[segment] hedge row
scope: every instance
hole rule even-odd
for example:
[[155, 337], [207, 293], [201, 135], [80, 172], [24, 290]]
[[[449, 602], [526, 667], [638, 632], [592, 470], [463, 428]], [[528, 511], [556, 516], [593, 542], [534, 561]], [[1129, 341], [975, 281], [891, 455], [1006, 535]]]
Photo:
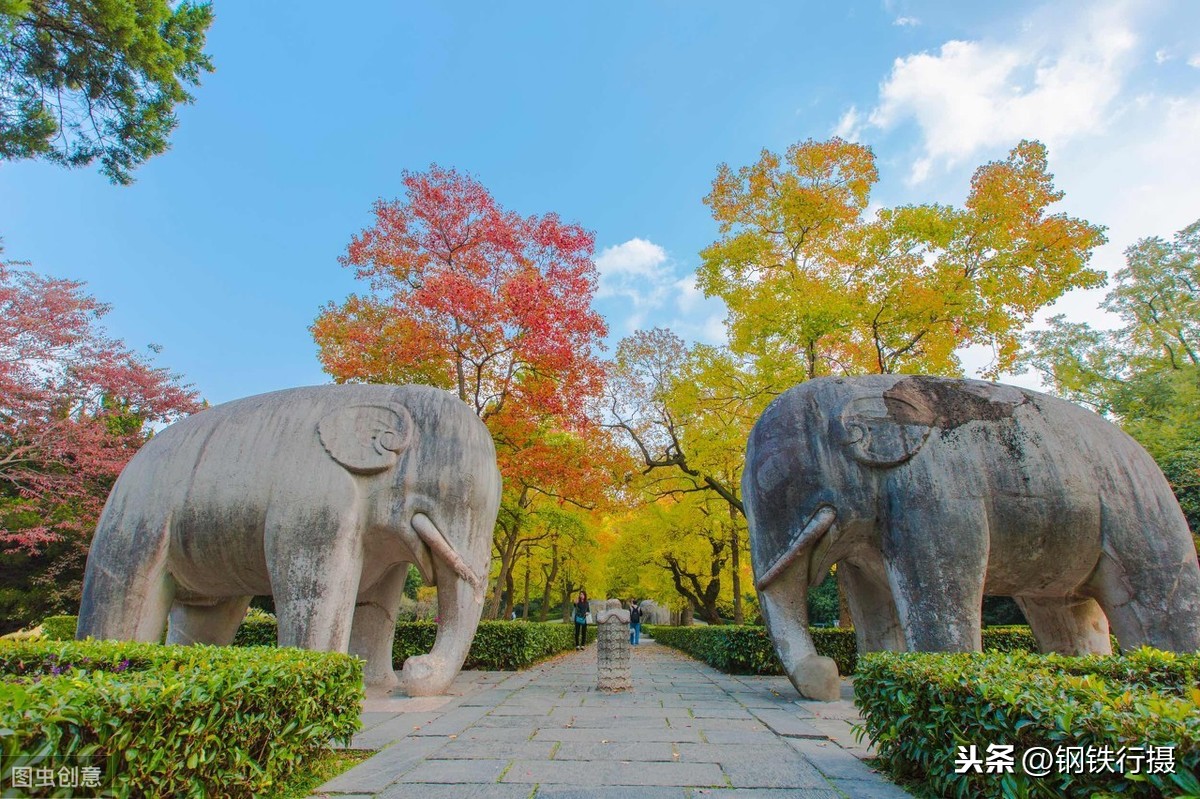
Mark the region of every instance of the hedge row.
[[[479, 625], [464, 667], [468, 669], [493, 670], [515, 670], [573, 647], [574, 626], [569, 624], [483, 621]], [[433, 622], [402, 622], [397, 624], [393, 649], [393, 666], [398, 669], [408, 657], [427, 653], [432, 649], [438, 626]], [[274, 646], [276, 642], [276, 622], [269, 614], [258, 613], [248, 616], [239, 629], [233, 642], [235, 646]], [[68, 641], [74, 637], [76, 616], [57, 616], [42, 621], [43, 633], [49, 638]], [[588, 642], [595, 641], [595, 625], [588, 625]]]
[[[777, 675], [784, 673], [766, 628], [759, 626], [731, 626], [684, 627], [646, 626], [647, 634], [659, 642], [678, 649], [724, 672], [742, 674]], [[858, 659], [854, 629], [850, 628], [809, 628], [817, 653], [834, 659], [842, 676], [856, 673]], [[983, 645], [985, 651], [1012, 652], [1037, 652], [1036, 640], [1027, 626], [984, 628]]]
[[[1143, 648], [1126, 656], [1080, 657], [1018, 653], [977, 655], [873, 653], [862, 658], [855, 682], [856, 702], [864, 714], [863, 732], [874, 741], [880, 761], [895, 777], [917, 779], [941, 796], [1090, 797], [1095, 794], [1137, 797], [1200, 795], [1200, 655], [1176, 655]], [[1057, 759], [1047, 775], [1030, 774], [1023, 768], [1023, 753], [1040, 746], [1055, 755], [1077, 746], [1084, 753], [1143, 751], [1148, 747], [1173, 747], [1174, 773], [1123, 773], [1082, 764], [1060, 768]], [[989, 745], [1013, 745], [1013, 773], [999, 774], [968, 767], [966, 773], [955, 774], [956, 764], [962, 766], [960, 747], [973, 745], [986, 764]]]
[[[493, 670], [515, 670], [573, 647], [574, 626], [568, 624], [484, 621], [479, 624], [464, 666], [468, 669]], [[438, 626], [433, 621], [398, 622], [393, 645], [393, 667], [399, 669], [408, 657], [425, 654], [432, 650]], [[234, 639], [234, 646], [276, 645], [276, 628], [274, 620], [269, 617], [245, 620]], [[588, 642], [595, 641], [595, 626], [588, 625]]]
[[207, 796], [246, 797], [267, 795], [300, 764], [334, 740], [347, 741], [358, 728], [362, 694], [362, 661], [336, 653], [104, 642], [42, 641], [0, 643], [0, 748], [7, 786], [12, 784], [12, 768], [100, 768], [99, 781], [107, 796]]

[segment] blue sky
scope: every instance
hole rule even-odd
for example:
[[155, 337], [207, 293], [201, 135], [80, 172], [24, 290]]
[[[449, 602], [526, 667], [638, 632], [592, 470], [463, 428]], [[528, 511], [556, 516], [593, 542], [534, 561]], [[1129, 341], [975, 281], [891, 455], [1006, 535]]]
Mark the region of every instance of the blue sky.
[[[107, 327], [134, 348], [162, 344], [156, 363], [181, 373], [213, 403], [288, 386], [325, 382], [307, 329], [321, 305], [357, 289], [349, 272], [336, 263], [352, 234], [369, 224], [372, 201], [400, 195], [400, 172], [437, 163], [473, 173], [508, 208], [526, 214], [554, 211], [595, 231], [602, 286], [596, 305], [609, 321], [612, 343], [637, 327], [668, 326], [691, 339], [719, 340], [722, 308], [697, 293], [689, 277], [717, 231], [701, 201], [720, 162], [739, 166], [800, 140], [841, 134], [873, 146], [882, 172], [875, 203], [962, 202], [974, 167], [1002, 156], [1023, 136], [1046, 141], [1066, 211], [1108, 226], [1111, 243], [1094, 260], [1109, 271], [1120, 267], [1122, 250], [1142, 235], [1169, 235], [1200, 216], [1200, 4], [1190, 0], [975, 3], [891, 0], [848, 3], [755, 2], [356, 4], [248, 3], [217, 0], [208, 49], [216, 66], [180, 115], [171, 150], [137, 170], [133, 187], [112, 187], [94, 170], [69, 171], [36, 161], [0, 164], [0, 231], [7, 257], [30, 261], [38, 271], [87, 281], [91, 292], [113, 306]], [[1052, 310], [1101, 323], [1095, 290], [1067, 297]], [[968, 367], [986, 362], [986, 352], [965, 354]]]

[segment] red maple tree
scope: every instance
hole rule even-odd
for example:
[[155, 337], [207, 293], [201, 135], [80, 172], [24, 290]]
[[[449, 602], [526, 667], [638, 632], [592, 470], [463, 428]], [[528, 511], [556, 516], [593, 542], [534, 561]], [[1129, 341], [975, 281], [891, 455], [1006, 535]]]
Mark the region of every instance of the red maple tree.
[[43, 276], [11, 262], [0, 262], [0, 549], [22, 549], [34, 553], [47, 544], [74, 537], [83, 552], [114, 479], [145, 440], [153, 427], [199, 409], [196, 392], [163, 369], [154, 367], [106, 333], [100, 321], [110, 308], [87, 294], [81, 282]]
[[[558, 503], [594, 504], [611, 481], [598, 477], [599, 466], [610, 461], [603, 440], [608, 434], [592, 423], [588, 405], [599, 396], [604, 374], [599, 354], [607, 326], [591, 306], [597, 285], [593, 233], [552, 213], [524, 217], [502, 208], [483, 185], [470, 176], [434, 165], [426, 172], [403, 172], [404, 199], [375, 202], [373, 225], [354, 236], [341, 263], [369, 284], [370, 292], [325, 305], [311, 328], [324, 369], [340, 382], [423, 383], [453, 391], [487, 423], [496, 441], [509, 519], [528, 519], [539, 497]], [[522, 533], [499, 549], [502, 582]]]

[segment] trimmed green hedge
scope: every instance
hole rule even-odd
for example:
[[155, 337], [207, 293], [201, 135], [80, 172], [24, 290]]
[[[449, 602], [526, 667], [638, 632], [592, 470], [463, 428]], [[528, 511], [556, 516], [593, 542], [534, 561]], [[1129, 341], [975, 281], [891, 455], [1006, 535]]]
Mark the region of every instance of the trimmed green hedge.
[[[881, 763], [896, 777], [919, 780], [941, 796], [1090, 797], [1094, 794], [1145, 797], [1200, 795], [1200, 655], [1177, 655], [1143, 648], [1126, 656], [1069, 657], [1023, 653], [958, 654], [872, 653], [862, 658], [855, 682], [856, 703], [864, 716], [862, 731], [873, 740]], [[1051, 769], [1045, 777], [1026, 774], [1021, 767], [1023, 753], [1037, 746], [1054, 751], [1078, 746], [1084, 750], [1174, 746], [1175, 773], [1131, 774]], [[1014, 774], [954, 773], [959, 746], [976, 745], [978, 756], [986, 760], [987, 745], [1014, 745]]]
[[[745, 625], [680, 627], [644, 626], [645, 633], [656, 641], [680, 650], [724, 672], [742, 674], [779, 675], [784, 673], [766, 627]], [[840, 628], [809, 628], [818, 652], [835, 660], [842, 675], [853, 673], [856, 662], [856, 650], [853, 630]]]
[[[464, 664], [464, 669], [495, 670], [516, 670], [574, 647], [574, 626], [560, 623], [481, 621]], [[399, 670], [408, 657], [425, 654], [432, 650], [438, 626], [433, 622], [402, 622], [397, 624], [393, 652], [393, 666]], [[595, 640], [595, 625], [588, 625], [587, 636], [589, 643]]]
[[0, 741], [4, 767], [58, 768], [65, 765], [102, 766], [101, 784], [115, 796], [210, 796], [243, 797], [267, 795], [302, 762], [334, 740], [347, 741], [358, 728], [363, 693], [361, 660], [335, 653], [195, 646], [179, 647], [137, 643], [36, 641], [0, 643]]
[[41, 623], [43, 637], [52, 640], [59, 640], [68, 641], [74, 639], [77, 622], [77, 616], [60, 615], [45, 618]]
[[[722, 625], [686, 627], [648, 626], [644, 628], [655, 640], [678, 649], [726, 673], [774, 675], [784, 674], [766, 627]], [[817, 653], [834, 659], [842, 676], [856, 673], [858, 659], [854, 629], [850, 628], [809, 628]], [[1037, 652], [1036, 640], [1027, 626], [983, 628], [984, 651], [1015, 652]]]
[[[574, 628], [573, 624], [483, 621], [479, 625], [464, 667], [468, 669], [493, 670], [516, 670], [573, 647]], [[435, 622], [402, 622], [397, 624], [393, 650], [393, 666], [400, 669], [407, 657], [429, 653], [433, 646], [437, 628]], [[234, 638], [233, 646], [276, 646], [276, 624], [274, 618], [266, 614], [255, 614], [243, 622]], [[43, 623], [49, 638], [50, 622], [65, 641], [74, 637], [76, 616], [61, 616], [46, 619]], [[595, 625], [589, 625], [587, 633], [589, 643], [595, 640]]]

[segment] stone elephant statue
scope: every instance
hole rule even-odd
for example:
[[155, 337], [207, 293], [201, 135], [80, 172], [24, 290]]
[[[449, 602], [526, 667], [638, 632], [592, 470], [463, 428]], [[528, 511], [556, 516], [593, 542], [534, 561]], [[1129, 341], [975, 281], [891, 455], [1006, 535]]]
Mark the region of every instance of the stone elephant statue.
[[1109, 624], [1123, 648], [1145, 645], [1181, 652], [1200, 651], [1200, 568], [1188, 526], [1169, 486], [1153, 460], [1132, 438], [1093, 412], [1035, 391], [980, 381], [894, 375], [814, 379], [782, 394], [765, 410], [750, 434], [742, 483], [756, 583], [765, 620], [786, 672], [801, 695], [817, 699], [837, 699], [838, 673], [833, 660], [817, 655], [807, 628], [807, 593], [837, 564], [855, 625], [859, 651], [980, 651], [983, 595], [1014, 596], [1043, 650], [1074, 654], [1110, 652]]
[[277, 391], [205, 409], [160, 431], [131, 459], [114, 486], [100, 519], [87, 561], [77, 638], [156, 641], [169, 618], [167, 642], [230, 644], [252, 596], [273, 595], [277, 612], [279, 645], [351, 653], [366, 659], [365, 682], [372, 693], [388, 692], [398, 684], [391, 662], [395, 620], [410, 564], [415, 564], [426, 583], [438, 585], [439, 624], [432, 652], [405, 660], [400, 687], [412, 696], [442, 693], [461, 669], [481, 616], [501, 487], [492, 436], [471, 409], [448, 392], [424, 386], [330, 385]]

